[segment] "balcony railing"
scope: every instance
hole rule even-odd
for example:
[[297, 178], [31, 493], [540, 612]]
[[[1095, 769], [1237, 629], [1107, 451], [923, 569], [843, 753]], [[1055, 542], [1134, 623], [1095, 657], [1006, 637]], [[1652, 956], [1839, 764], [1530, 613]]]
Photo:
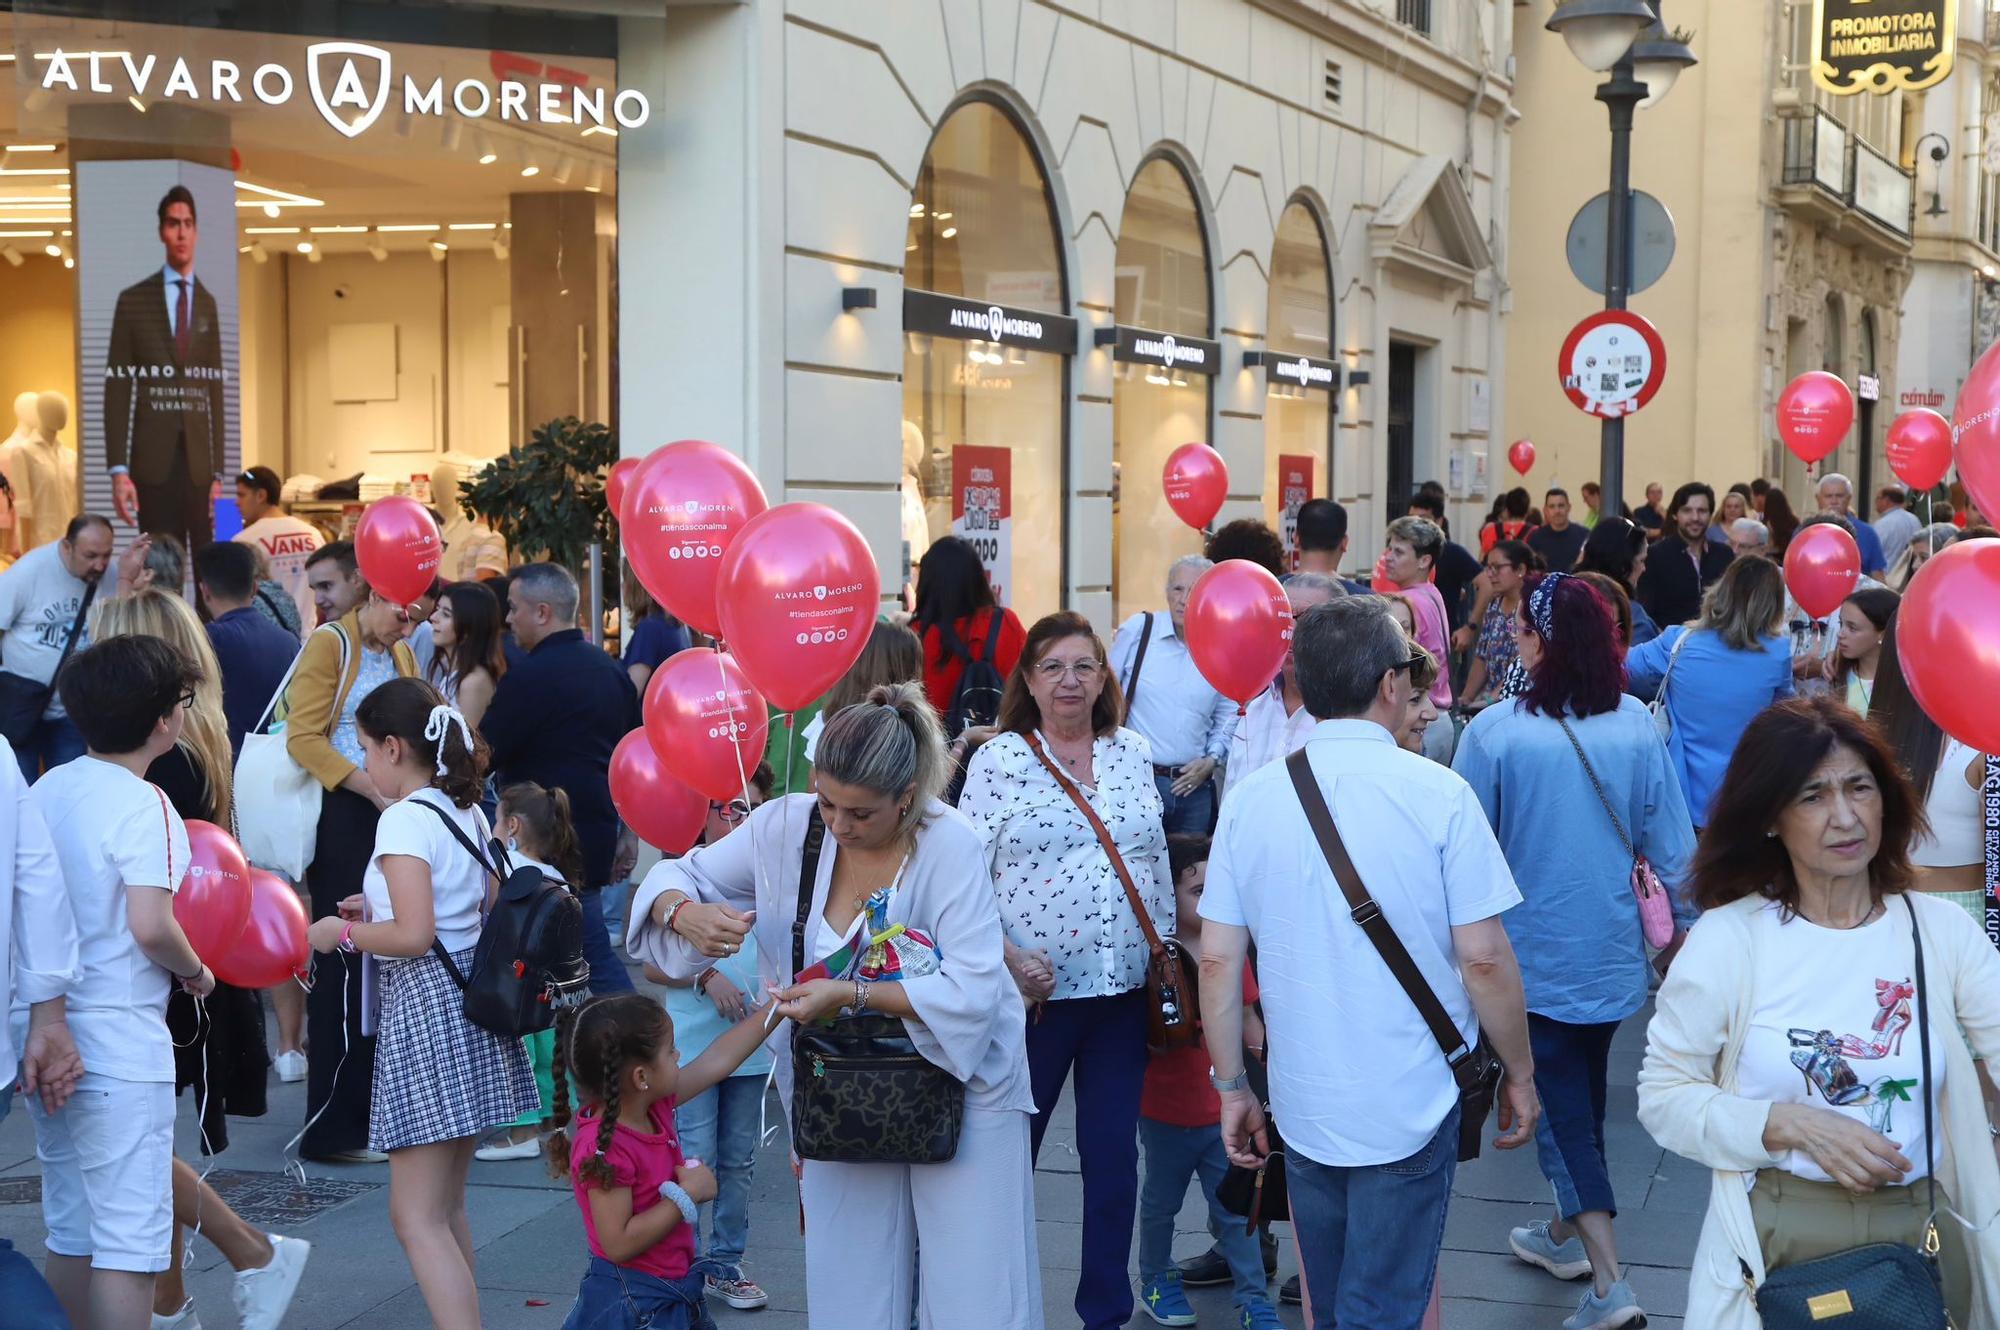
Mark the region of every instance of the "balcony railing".
[[1844, 206], [1900, 236], [1909, 237], [1913, 232], [1914, 172], [1904, 169], [1820, 108], [1784, 119], [1781, 183], [1788, 188], [1808, 187], [1826, 196], [1822, 207]]
[[1853, 148], [1851, 186], [1848, 197], [1852, 207], [1901, 235], [1909, 236], [1913, 229], [1914, 172], [1907, 171], [1866, 143], [1856, 140]]
[[1782, 181], [1787, 185], [1814, 185], [1837, 197], [1845, 198], [1849, 132], [1845, 126], [1823, 111], [1814, 109], [1810, 115], [1787, 118], [1784, 122], [1784, 155]]
[[1431, 17], [1432, 5], [1431, 0], [1396, 0], [1396, 16], [1397, 22], [1427, 35], [1432, 34]]

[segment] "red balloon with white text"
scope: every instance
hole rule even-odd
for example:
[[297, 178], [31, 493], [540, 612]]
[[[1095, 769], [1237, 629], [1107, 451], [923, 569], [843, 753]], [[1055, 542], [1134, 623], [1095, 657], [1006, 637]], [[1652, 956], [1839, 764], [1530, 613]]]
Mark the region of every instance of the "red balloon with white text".
[[688, 648], [667, 659], [651, 676], [643, 703], [645, 732], [669, 774], [710, 798], [724, 800], [740, 794], [763, 755], [768, 727], [767, 704], [729, 655], [706, 648]]
[[1954, 458], [1959, 475], [1980, 515], [1990, 521], [2000, 517], [2000, 341], [1979, 356], [1961, 388], [1953, 414]]
[[720, 629], [717, 588], [723, 554], [744, 526], [768, 507], [761, 484], [738, 457], [718, 445], [694, 439], [665, 444], [646, 457], [627, 480], [620, 515], [622, 540], [636, 576], [662, 607], [699, 631], [714, 636]]
[[173, 914], [198, 957], [212, 967], [237, 943], [247, 922], [251, 898], [250, 869], [240, 845], [225, 829], [204, 820], [190, 819], [185, 822], [191, 853], [187, 875], [172, 899]]
[[635, 729], [623, 737], [615, 747], [608, 770], [610, 792], [617, 814], [642, 840], [667, 854], [682, 855], [698, 841], [707, 815], [709, 799], [668, 773], [644, 729]]
[[1952, 432], [1950, 423], [1938, 412], [1924, 407], [1898, 414], [1885, 432], [1885, 445], [1888, 462], [1895, 475], [1913, 490], [1926, 491], [1940, 483], [1949, 470], [1952, 462]]
[[407, 606], [419, 600], [437, 577], [443, 550], [438, 530], [428, 511], [413, 498], [397, 495], [375, 500], [363, 512], [354, 535], [355, 555], [360, 572], [372, 590], [398, 605]]
[[1281, 585], [1265, 568], [1247, 560], [1229, 559], [1203, 573], [1190, 594], [1186, 616], [1187, 648], [1199, 671], [1218, 692], [1244, 705], [1268, 688], [1280, 671], [1291, 644], [1293, 622], [1289, 601]]
[[278, 876], [261, 869], [250, 870], [250, 906], [242, 932], [229, 952], [209, 966], [220, 981], [242, 988], [257, 989], [272, 987], [310, 972], [306, 914], [297, 891]]
[[[1898, 650], [1908, 687], [1923, 711], [1951, 736], [1981, 753], [2000, 753], [2000, 710], [1993, 701], [2000, 693], [2000, 540], [1989, 538], [1955, 542], [1928, 559], [1912, 580], [1897, 609]], [[1938, 779], [1959, 779], [1960, 771], [1939, 772]]]
[[1803, 372], [1781, 391], [1776, 406], [1776, 424], [1781, 437], [1788, 449], [1804, 463], [1815, 464], [1836, 450], [1845, 439], [1855, 414], [1853, 392], [1841, 378], [1825, 370]]
[[1198, 531], [1205, 530], [1214, 519], [1226, 497], [1228, 485], [1227, 466], [1219, 453], [1205, 443], [1191, 442], [1179, 446], [1169, 455], [1163, 471], [1164, 494], [1170, 507], [1183, 522]]
[[1844, 529], [1830, 523], [1802, 527], [1788, 544], [1784, 558], [1785, 583], [1800, 607], [1816, 619], [1833, 613], [1855, 589], [1862, 569], [1856, 540]]
[[1510, 466], [1520, 475], [1525, 477], [1532, 468], [1536, 459], [1536, 448], [1532, 440], [1523, 438], [1510, 445], [1507, 451], [1507, 458]]
[[759, 692], [782, 711], [794, 711], [824, 694], [852, 665], [868, 639], [880, 607], [880, 574], [869, 546], [853, 523], [835, 510], [815, 503], [789, 503], [770, 509], [747, 523], [723, 557], [719, 585], [721, 634], [741, 670]]

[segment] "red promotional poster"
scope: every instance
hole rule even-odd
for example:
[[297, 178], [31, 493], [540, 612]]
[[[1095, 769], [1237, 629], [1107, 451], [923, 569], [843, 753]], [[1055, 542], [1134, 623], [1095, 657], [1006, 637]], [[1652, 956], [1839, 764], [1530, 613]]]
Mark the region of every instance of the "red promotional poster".
[[952, 533], [970, 543], [978, 551], [998, 603], [1008, 605], [1011, 586], [1011, 451], [1003, 447], [960, 445], [952, 450]]
[[1298, 565], [1297, 532], [1297, 515], [1301, 506], [1313, 496], [1315, 459], [1308, 455], [1281, 455], [1277, 459], [1277, 493], [1279, 508], [1279, 531], [1285, 552], [1287, 569], [1295, 571]]

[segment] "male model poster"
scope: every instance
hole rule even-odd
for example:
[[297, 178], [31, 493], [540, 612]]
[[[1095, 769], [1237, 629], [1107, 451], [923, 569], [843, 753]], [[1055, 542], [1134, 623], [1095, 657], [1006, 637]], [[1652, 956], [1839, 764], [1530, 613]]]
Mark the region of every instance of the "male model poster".
[[[98, 512], [99, 474], [109, 479], [109, 506], [127, 528], [174, 535], [191, 550], [211, 539], [216, 485], [235, 470], [236, 255], [233, 189], [227, 172], [180, 162], [84, 163], [79, 187], [86, 382], [101, 390], [94, 429], [86, 429], [86, 479]], [[158, 263], [133, 282], [134, 267], [149, 257]], [[101, 440], [101, 462], [92, 446]], [[101, 361], [89, 353], [102, 346]]]

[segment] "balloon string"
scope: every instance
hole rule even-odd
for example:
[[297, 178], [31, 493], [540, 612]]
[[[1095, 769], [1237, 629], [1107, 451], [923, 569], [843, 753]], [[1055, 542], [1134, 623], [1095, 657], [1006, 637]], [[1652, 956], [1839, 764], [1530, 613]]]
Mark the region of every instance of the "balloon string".
[[[342, 1053], [336, 1064], [328, 1090], [328, 1097], [319, 1110], [311, 1115], [298, 1133], [286, 1143], [281, 1152], [281, 1170], [293, 1177], [300, 1188], [306, 1187], [307, 1181], [301, 1156], [296, 1151], [304, 1137], [333, 1104], [337, 1093], [339, 1075], [347, 1060], [351, 1045], [350, 1012], [350, 986], [347, 982], [349, 959], [347, 953], [339, 953], [343, 972], [341, 983], [342, 1009]], [[315, 972], [320, 962], [317, 955], [309, 962]]]

